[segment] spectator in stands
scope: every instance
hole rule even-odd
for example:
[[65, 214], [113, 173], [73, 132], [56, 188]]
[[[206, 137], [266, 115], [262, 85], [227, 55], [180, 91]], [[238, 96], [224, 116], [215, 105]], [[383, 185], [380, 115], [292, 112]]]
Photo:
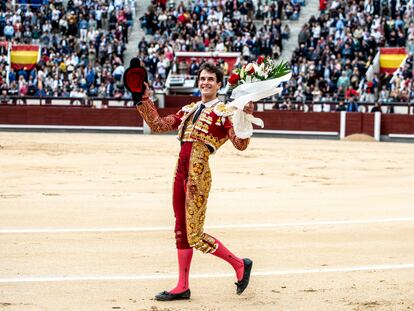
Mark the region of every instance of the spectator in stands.
[[357, 112], [359, 111], [359, 107], [357, 102], [356, 101], [354, 96], [352, 96], [347, 99], [347, 111], [350, 112]]
[[313, 102], [320, 102], [322, 97], [322, 93], [318, 86], [314, 86], [316, 87], [312, 90], [312, 94], [313, 98], [312, 97]]
[[152, 86], [154, 90], [163, 90], [164, 88], [164, 84], [160, 76], [158, 75], [153, 83]]
[[404, 82], [398, 82], [389, 83], [390, 77], [375, 77], [371, 82], [366, 79], [365, 74], [380, 46], [407, 46], [409, 53], [414, 52], [414, 39], [411, 52], [410, 35], [414, 35], [414, 17], [411, 6], [400, 6], [394, 18], [385, 18], [393, 9], [391, 3], [385, 2], [381, 4], [377, 1], [367, 1], [360, 3], [349, 0], [339, 1], [333, 0], [327, 6], [326, 14], [322, 14], [318, 17], [311, 17], [308, 23], [303, 26], [298, 38], [299, 45], [292, 57], [291, 64], [295, 88], [289, 89], [286, 95], [295, 98], [300, 86], [306, 96], [309, 92], [306, 87], [313, 84], [318, 85], [319, 89], [334, 99], [341, 99], [345, 97], [349, 86], [361, 95], [361, 100], [370, 102], [374, 102], [378, 97], [383, 84], [389, 92], [393, 91], [392, 98], [400, 100], [411, 97], [409, 87], [401, 88], [401, 84], [408, 85], [408, 70], [404, 70]]
[[[155, 77], [153, 67], [157, 68], [157, 64], [162, 60], [162, 50], [168, 49], [172, 52], [183, 51], [195, 51], [240, 52], [246, 62], [256, 58], [260, 55], [266, 55], [276, 58], [282, 53], [282, 26], [281, 21], [284, 4], [282, 0], [269, 6], [270, 10], [264, 14], [264, 26], [257, 30], [253, 20], [256, 10], [253, 0], [239, 1], [225, 0], [219, 1], [207, 0], [202, 1], [182, 2], [164, 7], [159, 1], [153, 1], [144, 16], [140, 18], [141, 26], [153, 37], [149, 40], [142, 38], [139, 43], [139, 48], [141, 55], [151, 75], [151, 79]], [[293, 0], [291, 6], [299, 12], [301, 6]], [[289, 37], [289, 28], [284, 27], [284, 38]], [[158, 47], [154, 50], [149, 49], [152, 45]], [[170, 67], [174, 70], [174, 64]]]
[[281, 33], [282, 39], [288, 40], [290, 36], [290, 28], [288, 24], [286, 24], [283, 26], [282, 35]]
[[3, 31], [5, 36], [6, 40], [9, 41], [13, 38], [14, 34], [15, 33], [14, 28], [11, 24], [12, 23], [7, 23], [7, 25], [5, 26]]
[[25, 79], [21, 74], [19, 77], [18, 84], [18, 86], [19, 96], [23, 96], [27, 95], [28, 91], [28, 88], [27, 83]]
[[414, 35], [413, 37], [409, 39], [409, 41], [407, 45], [408, 52], [410, 55], [414, 55]]
[[299, 102], [304, 102], [306, 101], [306, 97], [304, 89], [304, 88], [308, 87], [305, 85], [298, 85], [293, 96], [294, 99]]
[[196, 59], [193, 58], [190, 65], [190, 72], [189, 70], [190, 75], [194, 75], [193, 76], [197, 75], [197, 73], [199, 69], [200, 66], [199, 65], [196, 60]]
[[378, 91], [374, 89], [374, 83], [371, 81], [369, 81], [363, 84], [362, 93], [360, 97], [360, 101], [365, 102], [371, 102], [371, 103], [376, 101], [376, 97], [375, 94], [379, 92]]
[[344, 102], [343, 100], [340, 100], [336, 108], [336, 111], [347, 111], [347, 107]]
[[348, 89], [350, 86], [350, 81], [346, 71], [343, 71], [341, 76], [338, 79], [337, 84], [337, 88]]
[[[81, 0], [69, 0], [65, 5], [61, 0], [39, 7], [21, 6], [16, 11], [11, 5], [11, 0], [5, 0], [7, 9], [1, 8], [0, 15], [0, 27], [2, 18], [5, 17], [6, 24], [15, 26], [8, 29], [9, 33], [7, 39], [11, 39], [16, 43], [42, 43], [41, 59], [31, 75], [27, 74], [23, 77], [26, 83], [27, 93], [21, 81], [14, 83], [22, 73], [17, 74], [12, 70], [9, 76], [9, 92], [31, 95], [50, 96], [76, 95], [97, 94], [101, 85], [105, 87], [107, 80], [114, 80], [114, 73], [122, 76], [122, 68], [118, 68], [123, 62], [123, 55], [128, 35], [128, 29], [132, 21], [132, 11], [129, 7], [134, 2], [125, 0], [117, 0], [115, 4], [108, 3], [97, 0], [88, 0], [88, 5], [84, 6]], [[109, 27], [108, 18], [111, 14], [115, 16], [114, 24]], [[123, 88], [121, 84], [119, 90], [123, 93]], [[87, 70], [90, 64], [93, 70]], [[0, 32], [0, 37], [5, 34]], [[108, 93], [113, 94], [114, 90]], [[66, 88], [70, 86], [70, 91]], [[88, 88], [93, 88], [89, 92]]]
[[8, 92], [8, 93], [10, 96], [14, 96], [18, 95], [18, 89], [16, 81], [13, 81], [9, 83]]
[[382, 88], [380, 92], [379, 98], [379, 102], [382, 103], [386, 103], [390, 100], [389, 99], [390, 92], [387, 90], [386, 85], [382, 85]]
[[112, 74], [113, 76], [116, 81], [121, 82], [122, 80], [122, 79], [125, 69], [124, 67], [120, 62], [117, 67], [114, 70]]
[[0, 103], [3, 104], [7, 104], [9, 103], [9, 99], [8, 92], [6, 87], [2, 87], [1, 90]]
[[370, 112], [372, 113], [377, 112], [382, 112], [381, 108], [381, 104], [378, 102], [376, 102], [372, 108]]

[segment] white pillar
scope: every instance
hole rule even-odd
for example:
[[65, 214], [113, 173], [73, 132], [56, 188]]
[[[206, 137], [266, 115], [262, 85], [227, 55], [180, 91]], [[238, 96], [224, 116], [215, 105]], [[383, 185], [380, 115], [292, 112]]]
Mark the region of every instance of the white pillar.
[[155, 93], [158, 100], [158, 108], [165, 108], [165, 95], [164, 91], [156, 91]]
[[151, 130], [147, 123], [146, 124], [145, 120], [143, 120], [143, 133], [146, 134], [151, 134]]
[[344, 139], [345, 138], [346, 124], [346, 111], [341, 111], [340, 114], [340, 139]]
[[381, 123], [381, 112], [375, 112], [374, 123], [374, 137], [376, 141], [380, 141]]

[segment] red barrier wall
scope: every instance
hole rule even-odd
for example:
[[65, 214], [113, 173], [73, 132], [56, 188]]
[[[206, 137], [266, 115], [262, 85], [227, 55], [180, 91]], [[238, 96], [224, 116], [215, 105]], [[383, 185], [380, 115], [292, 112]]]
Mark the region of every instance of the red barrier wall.
[[[96, 126], [142, 126], [142, 119], [134, 108], [118, 108], [96, 109], [88, 107], [64, 107], [42, 106], [6, 106], [0, 106], [0, 124], [7, 124], [48, 125], [73, 125]], [[256, 112], [256, 116], [263, 119], [265, 123], [265, 129], [280, 130], [305, 131], [339, 131], [339, 113], [306, 113], [295, 111], [274, 111]], [[172, 107], [157, 110], [162, 117], [169, 114], [174, 114], [180, 109]]]
[[88, 107], [62, 107], [40, 106], [0, 106], [0, 124], [29, 125], [73, 125], [96, 126], [131, 126], [138, 127], [143, 125], [142, 119], [134, 108], [118, 108], [96, 109]]
[[[70, 107], [58, 106], [30, 106], [0, 105], [0, 124], [27, 125], [72, 125], [95, 126], [126, 126], [139, 127], [143, 125], [143, 121], [137, 112], [135, 108], [118, 108], [96, 109], [89, 107], [78, 107], [74, 106]], [[255, 116], [263, 119], [265, 123], [265, 129], [272, 130], [299, 131], [339, 132], [340, 126], [340, 114], [336, 112], [324, 113], [292, 111], [269, 110], [264, 112], [255, 112]], [[381, 135], [396, 134], [414, 134], [414, 115], [390, 114], [381, 114]], [[346, 135], [350, 135], [356, 133], [364, 133], [368, 135], [374, 136], [374, 114], [368, 113], [347, 113], [346, 118]], [[178, 108], [173, 107], [169, 108], [159, 109], [160, 116], [177, 113]]]
[[348, 112], [346, 115], [346, 125], [345, 136], [360, 133], [366, 134], [374, 137], [374, 121], [375, 115], [372, 113], [368, 113]]
[[396, 134], [414, 134], [414, 115], [407, 115], [387, 114], [381, 114], [381, 135]]
[[265, 125], [264, 129], [279, 130], [304, 131], [308, 131], [339, 132], [340, 124], [340, 114], [336, 112], [330, 113], [305, 113], [297, 111], [270, 110], [263, 112], [255, 112], [254, 115], [259, 118], [263, 119]]

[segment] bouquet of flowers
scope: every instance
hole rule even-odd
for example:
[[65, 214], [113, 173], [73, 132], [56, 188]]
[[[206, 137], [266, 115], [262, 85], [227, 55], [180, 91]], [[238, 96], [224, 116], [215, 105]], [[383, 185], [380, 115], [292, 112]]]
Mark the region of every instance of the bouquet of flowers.
[[233, 71], [228, 81], [233, 90], [230, 97], [235, 100], [229, 104], [239, 109], [243, 109], [244, 105], [250, 101], [256, 101], [276, 94], [281, 92], [283, 88], [277, 88], [281, 83], [287, 81], [291, 78], [291, 70], [287, 62], [281, 62], [278, 64], [270, 58], [265, 58], [260, 56], [256, 62], [250, 63], [243, 67]]
[[260, 55], [256, 62], [250, 63], [245, 66], [241, 68], [235, 69], [229, 78], [228, 81], [231, 87], [235, 88], [240, 85], [247, 83], [251, 83], [273, 79], [277, 79], [289, 74], [291, 71], [289, 66], [287, 62], [281, 62], [276, 65], [275, 61], [269, 58], [265, 58]]
[[241, 68], [234, 70], [228, 80], [230, 87], [233, 88], [231, 96], [233, 100], [228, 105], [234, 109], [233, 119], [234, 127], [237, 136], [241, 138], [251, 137], [253, 130], [252, 123], [264, 128], [264, 124], [262, 120], [246, 114], [243, 111], [244, 106], [250, 101], [254, 102], [267, 97], [272, 96], [281, 92], [283, 88], [278, 86], [283, 82], [287, 81], [292, 77], [291, 69], [285, 61], [278, 64], [272, 59], [260, 56], [256, 62], [250, 63]]

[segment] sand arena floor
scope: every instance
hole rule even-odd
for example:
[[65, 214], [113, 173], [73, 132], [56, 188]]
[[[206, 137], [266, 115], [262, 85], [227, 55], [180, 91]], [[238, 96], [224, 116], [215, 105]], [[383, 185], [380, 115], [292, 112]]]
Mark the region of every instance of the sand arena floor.
[[236, 151], [229, 142], [211, 158], [213, 181], [206, 221], [207, 232], [218, 238], [239, 256], [253, 259], [254, 267], [250, 286], [242, 296], [235, 295], [233, 271], [228, 264], [211, 255], [195, 254], [191, 271], [192, 300], [183, 302], [161, 303], [153, 300], [153, 294], [175, 286], [176, 262], [171, 201], [172, 177], [179, 146], [173, 135], [157, 136], [105, 134], [41, 133], [16, 133], [0, 132], [0, 310], [96, 311], [115, 310], [414, 310], [414, 144], [254, 138], [246, 152]]

